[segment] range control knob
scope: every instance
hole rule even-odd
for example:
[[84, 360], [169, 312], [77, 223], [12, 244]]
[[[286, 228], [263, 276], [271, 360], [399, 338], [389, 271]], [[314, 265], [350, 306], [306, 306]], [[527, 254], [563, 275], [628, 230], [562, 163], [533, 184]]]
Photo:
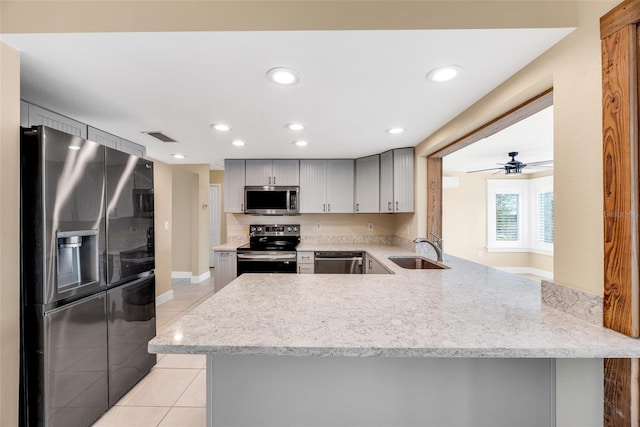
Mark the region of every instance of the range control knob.
[[292, 231], [292, 227], [289, 226], [287, 229], [288, 232], [291, 232]]
[[293, 227], [293, 231], [296, 232], [297, 232], [297, 227]]
[[257, 231], [260, 232], [262, 231], [262, 227], [257, 227]]
[[256, 229], [256, 227], [252, 226], [250, 228], [250, 232], [254, 232]]

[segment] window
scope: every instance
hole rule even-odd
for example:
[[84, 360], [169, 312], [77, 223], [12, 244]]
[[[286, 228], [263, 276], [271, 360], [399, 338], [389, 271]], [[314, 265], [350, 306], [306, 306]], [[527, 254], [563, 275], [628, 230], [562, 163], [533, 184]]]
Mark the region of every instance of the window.
[[496, 241], [518, 241], [520, 238], [520, 232], [519, 228], [520, 220], [520, 194], [496, 194], [495, 210], [496, 220]]
[[487, 250], [495, 252], [503, 251], [518, 252], [534, 252], [546, 254], [553, 254], [554, 229], [553, 222], [553, 177], [545, 177], [528, 180], [523, 179], [507, 180], [487, 180], [488, 207], [487, 216], [488, 223]]
[[537, 215], [538, 222], [537, 231], [537, 241], [541, 243], [547, 243], [552, 244], [554, 231], [553, 222], [553, 192], [546, 192], [542, 193], [538, 193], [537, 204], [538, 204]]

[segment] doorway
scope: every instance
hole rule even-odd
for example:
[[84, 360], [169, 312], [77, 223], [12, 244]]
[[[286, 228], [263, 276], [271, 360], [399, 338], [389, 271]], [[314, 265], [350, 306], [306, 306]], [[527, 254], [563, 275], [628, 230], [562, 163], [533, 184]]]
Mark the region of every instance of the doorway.
[[465, 259], [537, 279], [552, 279], [553, 275], [553, 105], [553, 93], [550, 89], [507, 113], [488, 123], [428, 157], [427, 162], [428, 200], [427, 233], [441, 236], [447, 243], [447, 252]]
[[209, 263], [211, 269], [214, 265], [214, 252], [211, 248], [219, 245], [221, 241], [220, 236], [220, 212], [221, 204], [220, 202], [221, 184], [210, 184], [209, 189], [209, 204], [210, 208], [209, 210], [210, 214], [209, 227]]

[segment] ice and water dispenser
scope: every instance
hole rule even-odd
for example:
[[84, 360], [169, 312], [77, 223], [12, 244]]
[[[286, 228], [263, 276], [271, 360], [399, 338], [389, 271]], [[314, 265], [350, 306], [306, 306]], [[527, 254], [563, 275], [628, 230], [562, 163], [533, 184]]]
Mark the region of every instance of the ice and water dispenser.
[[58, 269], [57, 280], [57, 284], [58, 292], [62, 292], [91, 283], [99, 281], [99, 259], [98, 230], [83, 230], [81, 231], [69, 231], [57, 233], [57, 265]]

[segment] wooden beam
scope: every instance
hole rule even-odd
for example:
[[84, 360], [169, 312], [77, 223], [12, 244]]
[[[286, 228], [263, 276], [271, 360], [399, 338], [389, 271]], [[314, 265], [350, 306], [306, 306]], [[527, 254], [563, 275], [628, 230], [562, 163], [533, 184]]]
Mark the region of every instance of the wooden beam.
[[476, 129], [434, 153], [429, 156], [434, 157], [441, 158], [494, 134], [536, 113], [552, 105], [553, 105], [553, 89], [551, 88], [533, 98], [501, 115], [493, 120]]
[[604, 216], [604, 326], [633, 337], [639, 337], [638, 297], [639, 293], [638, 272], [638, 217], [637, 194], [638, 188], [637, 109], [636, 29], [635, 25], [623, 27], [615, 33], [602, 40], [603, 94], [603, 140]]
[[609, 427], [637, 427], [639, 423], [638, 413], [637, 409], [640, 405], [638, 399], [639, 384], [638, 379], [639, 363], [639, 359], [613, 359], [604, 359], [604, 416], [603, 425]]
[[427, 237], [431, 239], [431, 233], [442, 238], [442, 158], [428, 157], [427, 162]]
[[600, 18], [600, 31], [601, 39], [604, 39], [612, 35], [624, 27], [630, 25], [634, 25], [640, 22], [640, 2], [633, 0], [625, 0], [606, 14]]

